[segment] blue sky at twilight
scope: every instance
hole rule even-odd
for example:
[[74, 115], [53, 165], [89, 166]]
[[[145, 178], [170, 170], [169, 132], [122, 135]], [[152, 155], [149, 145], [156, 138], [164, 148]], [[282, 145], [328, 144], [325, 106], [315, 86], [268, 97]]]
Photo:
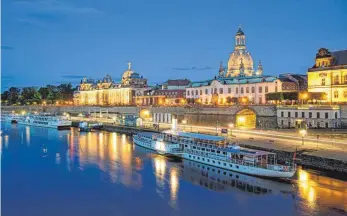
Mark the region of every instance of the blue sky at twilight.
[[170, 78], [188, 78], [194, 80], [211, 79], [218, 71], [220, 60], [226, 65], [230, 53], [234, 47], [234, 36], [240, 23], [246, 36], [246, 44], [253, 57], [254, 63], [262, 60], [265, 75], [274, 75], [289, 72], [305, 74], [308, 67], [312, 66], [316, 52], [321, 46], [334, 50], [347, 49], [347, 0], [311, 0], [303, 1], [253, 0], [243, 1], [221, 0], [177, 0], [173, 1], [159, 0], [148, 1], [138, 0], [2, 0], [2, 86], [2, 90], [12, 86], [22, 87], [71, 82], [76, 85], [83, 76], [99, 79], [109, 73], [117, 81], [127, 67], [127, 61], [132, 61], [133, 69], [148, 79], [150, 83], [159, 83]]

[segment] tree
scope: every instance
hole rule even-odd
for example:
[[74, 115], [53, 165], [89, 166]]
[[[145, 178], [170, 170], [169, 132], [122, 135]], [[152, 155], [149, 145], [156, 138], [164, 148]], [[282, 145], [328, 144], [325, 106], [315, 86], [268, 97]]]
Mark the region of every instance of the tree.
[[41, 100], [41, 96], [40, 94], [35, 87], [25, 87], [22, 89], [21, 96], [22, 97], [20, 97], [23, 104], [28, 104], [39, 103]]
[[45, 100], [46, 100], [49, 93], [49, 89], [46, 87], [41, 87], [38, 91], [40, 94], [42, 99]]
[[231, 102], [236, 104], [237, 102], [238, 104], [238, 98], [236, 97], [232, 97], [231, 100]]
[[226, 99], [227, 104], [233, 103], [232, 102], [232, 98], [228, 96]]
[[9, 104], [17, 104], [15, 103], [19, 102], [20, 94], [20, 89], [15, 87], [11, 87], [9, 90], [8, 100]]

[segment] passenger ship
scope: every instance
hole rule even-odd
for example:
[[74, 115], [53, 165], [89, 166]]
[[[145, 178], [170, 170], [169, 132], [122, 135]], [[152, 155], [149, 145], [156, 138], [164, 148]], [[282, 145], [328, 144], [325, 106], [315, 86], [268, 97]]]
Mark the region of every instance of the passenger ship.
[[17, 123], [23, 120], [24, 117], [21, 115], [15, 113], [5, 114], [2, 113], [1, 116], [1, 121], [9, 122], [13, 123]]
[[68, 129], [70, 128], [72, 123], [70, 119], [69, 121], [69, 118], [65, 116], [59, 116], [48, 114], [30, 114], [26, 116], [25, 117], [22, 121], [17, 122], [20, 124], [28, 125], [33, 126], [47, 127], [51, 128], [55, 128], [59, 130], [64, 129]]
[[296, 166], [294, 163], [290, 165], [281, 165], [277, 163], [276, 154], [274, 153], [245, 148], [233, 144], [229, 144], [227, 139], [222, 136], [216, 136], [194, 133], [181, 132], [177, 130], [177, 120], [173, 120], [172, 129], [158, 134], [152, 135], [140, 133], [134, 136], [133, 140], [135, 144], [152, 149], [162, 154], [175, 155], [182, 158], [233, 171], [256, 176], [275, 178], [290, 178], [296, 173]]

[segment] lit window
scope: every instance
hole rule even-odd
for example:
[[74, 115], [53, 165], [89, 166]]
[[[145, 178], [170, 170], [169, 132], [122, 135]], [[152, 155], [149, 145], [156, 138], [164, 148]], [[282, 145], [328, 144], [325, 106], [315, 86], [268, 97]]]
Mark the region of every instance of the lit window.
[[325, 84], [325, 78], [322, 78], [321, 83], [322, 86], [326, 85]]
[[338, 98], [339, 96], [337, 89], [335, 92], [334, 90], [334, 98]]

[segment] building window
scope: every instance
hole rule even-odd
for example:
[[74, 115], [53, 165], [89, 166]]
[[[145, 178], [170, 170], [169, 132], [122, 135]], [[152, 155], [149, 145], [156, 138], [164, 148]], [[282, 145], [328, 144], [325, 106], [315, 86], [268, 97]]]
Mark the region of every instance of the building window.
[[275, 92], [278, 92], [278, 88], [276, 84], [275, 88]]
[[284, 112], [281, 112], [281, 117], [284, 117]]
[[339, 76], [337, 74], [334, 78], [334, 84], [339, 84]]
[[200, 94], [199, 93], [197, 89], [196, 91], [196, 95]]
[[252, 93], [255, 93], [255, 87], [252, 87], [251, 89]]
[[321, 83], [322, 86], [326, 85], [325, 84], [325, 78], [322, 78]]
[[242, 86], [241, 88], [241, 94], [245, 93], [244, 92], [244, 90]]
[[192, 97], [194, 94], [194, 90], [192, 90], [191, 93]]
[[334, 93], [334, 98], [338, 98], [339, 97], [338, 92], [338, 90], [335, 90]]
[[217, 94], [217, 88], [214, 88], [214, 93]]
[[259, 89], [259, 93], [262, 93], [262, 86], [260, 86]]
[[231, 91], [231, 88], [228, 88], [228, 92], [230, 95]]
[[298, 112], [295, 112], [295, 118], [298, 118]]
[[302, 112], [302, 118], [305, 118], [305, 114], [306, 113]]
[[236, 87], [236, 94], [238, 94], [238, 87]]
[[190, 94], [190, 92], [188, 90], [187, 93], [188, 97]]
[[309, 118], [312, 118], [312, 112], [309, 112]]
[[205, 93], [207, 96], [208, 92], [208, 89], [205, 89]]
[[347, 98], [347, 91], [344, 91], [343, 96], [344, 94], [344, 98]]
[[249, 87], [246, 87], [246, 93], [249, 93]]
[[335, 119], [339, 118], [338, 117], [338, 113], [336, 111], [335, 113]]
[[200, 90], [200, 95], [202, 95], [202, 90]]
[[345, 75], [344, 76], [344, 84], [347, 84], [347, 74]]
[[220, 88], [219, 91], [220, 94], [223, 94], [223, 88]]
[[291, 117], [291, 112], [288, 112], [288, 117]]
[[325, 119], [328, 119], [328, 112], [325, 112]]
[[317, 112], [317, 118], [320, 118], [320, 114], [321, 113]]
[[329, 126], [327, 122], [325, 124], [326, 129], [327, 128], [329, 127]]
[[265, 86], [265, 93], [269, 92], [268, 91], [268, 86]]
[[213, 88], [211, 88], [211, 94], [213, 94]]

